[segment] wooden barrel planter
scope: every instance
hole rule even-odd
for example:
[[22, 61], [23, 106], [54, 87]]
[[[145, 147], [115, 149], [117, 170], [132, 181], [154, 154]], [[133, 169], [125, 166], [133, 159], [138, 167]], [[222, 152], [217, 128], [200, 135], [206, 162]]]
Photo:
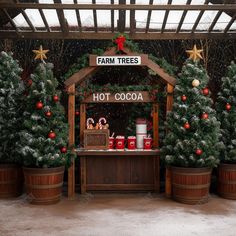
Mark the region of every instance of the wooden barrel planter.
[[16, 165], [12, 164], [0, 164], [0, 198], [11, 198], [20, 196], [22, 194], [23, 186], [23, 175], [22, 168]]
[[227, 199], [231, 199], [235, 200], [236, 198], [236, 164], [225, 164], [221, 163], [219, 166], [218, 172], [217, 189], [218, 192], [220, 196]]
[[187, 204], [202, 204], [208, 202], [209, 198], [209, 191], [210, 185], [212, 168], [189, 168], [173, 167], [171, 168], [172, 174], [172, 195], [173, 199], [179, 202]]
[[23, 168], [25, 180], [26, 194], [27, 192], [28, 201], [33, 204], [45, 205], [54, 204], [60, 201], [62, 191], [64, 172], [64, 166], [60, 167], [52, 168]]

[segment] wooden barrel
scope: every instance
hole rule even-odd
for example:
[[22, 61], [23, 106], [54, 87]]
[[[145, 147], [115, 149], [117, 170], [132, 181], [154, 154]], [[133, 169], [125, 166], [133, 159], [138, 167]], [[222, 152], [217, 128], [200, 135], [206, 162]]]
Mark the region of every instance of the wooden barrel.
[[210, 185], [212, 168], [189, 168], [173, 167], [171, 168], [172, 174], [172, 198], [179, 202], [189, 204], [202, 204], [208, 202], [209, 198], [209, 191]]
[[33, 204], [40, 204], [44, 205], [53, 204], [59, 202], [61, 197], [63, 183], [64, 171], [64, 166], [60, 167], [52, 168], [23, 168], [25, 180], [26, 194], [27, 192], [28, 201]]
[[21, 195], [22, 194], [23, 186], [23, 175], [22, 168], [16, 165], [12, 164], [0, 164], [0, 198], [8, 198], [17, 197]]
[[217, 190], [220, 196], [227, 199], [231, 199], [235, 200], [236, 198], [236, 164], [220, 164], [218, 170], [218, 171]]

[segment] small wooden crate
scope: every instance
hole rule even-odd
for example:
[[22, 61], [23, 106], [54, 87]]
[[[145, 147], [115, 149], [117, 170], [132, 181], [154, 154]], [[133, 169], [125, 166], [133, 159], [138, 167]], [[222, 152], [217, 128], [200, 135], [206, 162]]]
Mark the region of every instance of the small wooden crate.
[[89, 130], [84, 130], [84, 148], [90, 150], [96, 150], [100, 149], [104, 150], [109, 149], [109, 133], [110, 135], [109, 129], [98, 130], [92, 129], [94, 130], [87, 129]]

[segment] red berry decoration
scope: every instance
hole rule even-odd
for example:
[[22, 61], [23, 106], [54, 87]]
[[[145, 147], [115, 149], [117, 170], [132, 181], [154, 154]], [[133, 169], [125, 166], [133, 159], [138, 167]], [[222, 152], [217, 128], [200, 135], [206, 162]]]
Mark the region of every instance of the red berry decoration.
[[201, 149], [196, 149], [195, 154], [196, 152], [196, 155], [200, 156], [203, 152]]
[[181, 98], [181, 99], [184, 103], [187, 99], [187, 96], [186, 95], [182, 95]]
[[228, 112], [231, 108], [231, 106], [228, 102], [225, 106], [225, 107]]
[[209, 116], [208, 113], [203, 113], [201, 117], [203, 119], [208, 119]]
[[67, 148], [65, 147], [61, 147], [60, 149], [61, 153], [66, 153], [67, 152]]
[[36, 109], [41, 110], [43, 107], [43, 103], [40, 101], [36, 103]]
[[56, 137], [56, 136], [55, 132], [51, 131], [48, 133], [48, 138], [53, 139], [57, 138]]
[[79, 116], [80, 112], [79, 111], [75, 111], [75, 115], [78, 116]]
[[186, 129], [190, 129], [190, 125], [187, 121], [184, 125], [185, 130]]
[[45, 111], [45, 116], [50, 117], [52, 116], [52, 112], [51, 111], [47, 111], [46, 113]]
[[56, 102], [60, 101], [59, 100], [59, 97], [56, 95], [53, 96], [53, 101]]
[[208, 88], [204, 88], [202, 91], [202, 92], [205, 96], [209, 94], [209, 89]]

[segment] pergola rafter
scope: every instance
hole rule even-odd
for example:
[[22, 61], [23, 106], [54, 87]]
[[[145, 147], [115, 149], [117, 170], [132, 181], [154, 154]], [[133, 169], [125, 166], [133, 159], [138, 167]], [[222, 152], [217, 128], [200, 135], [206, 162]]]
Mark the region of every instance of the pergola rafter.
[[[193, 5], [191, 0], [187, 0], [185, 5], [176, 5], [172, 4], [172, 0], [168, 0], [167, 4], [156, 5], [153, 0], [149, 0], [149, 4], [145, 5], [136, 4], [136, 0], [130, 0], [130, 4], [126, 4], [126, 0], [119, 0], [119, 4], [115, 4], [114, 0], [110, 0], [110, 4], [98, 4], [96, 0], [92, 0], [92, 4], [78, 4], [78, 0], [74, 0], [72, 4], [63, 4], [61, 0], [54, 0], [54, 4], [47, 4], [39, 3], [39, 0], [29, 1], [12, 0], [0, 3], [0, 9], [2, 9], [2, 14], [0, 11], [0, 38], [24, 38], [28, 39], [32, 38], [39, 39], [109, 39], [115, 36], [117, 32], [127, 33], [132, 40], [149, 40], [188, 39], [236, 39], [236, 34], [235, 23], [236, 5], [235, 0], [226, 0], [222, 1], [218, 0], [206, 0], [202, 5]], [[37, 9], [45, 26], [39, 27], [35, 27], [31, 19], [27, 14], [27, 9]], [[59, 23], [59, 26], [49, 27], [49, 21], [42, 10], [51, 9], [56, 10]], [[208, 24], [208, 28], [200, 29], [198, 27], [203, 15], [206, 11], [217, 11], [215, 17]], [[105, 10], [110, 11], [110, 26], [99, 26], [98, 22], [99, 20], [97, 10]], [[153, 11], [165, 11], [163, 20], [160, 27], [153, 27], [151, 20]], [[92, 27], [87, 25], [81, 20], [80, 10], [92, 10], [92, 15], [94, 26]], [[169, 13], [173, 11], [183, 11], [179, 21], [175, 23], [177, 27], [173, 28], [167, 27], [169, 23]], [[190, 30], [185, 28], [186, 16], [189, 11], [200, 11]], [[148, 11], [144, 28], [136, 27], [137, 11]], [[65, 15], [64, 10], [74, 10], [77, 21], [75, 25], [69, 25]], [[223, 13], [225, 13], [232, 18], [225, 23], [225, 27], [221, 29], [215, 27]], [[29, 27], [24, 26], [20, 26], [15, 23], [13, 19], [17, 13], [22, 14]], [[115, 11], [118, 11], [117, 25], [115, 21]], [[129, 19], [125, 18], [128, 10], [130, 14]], [[14, 13], [9, 14], [10, 11]]]

